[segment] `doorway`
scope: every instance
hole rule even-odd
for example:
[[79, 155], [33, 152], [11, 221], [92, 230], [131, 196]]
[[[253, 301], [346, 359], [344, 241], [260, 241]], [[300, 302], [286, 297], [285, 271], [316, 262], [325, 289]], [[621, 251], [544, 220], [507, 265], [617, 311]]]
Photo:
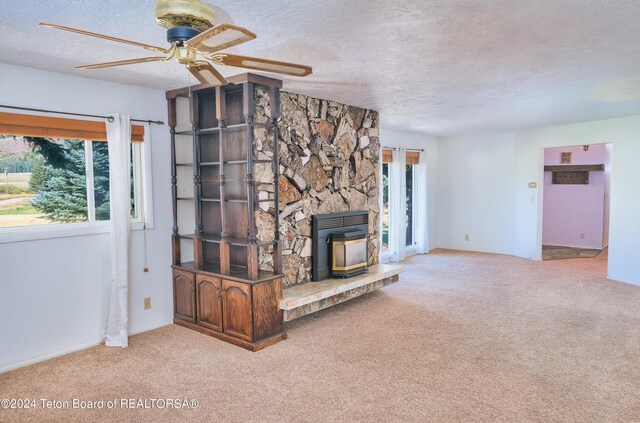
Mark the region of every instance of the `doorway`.
[[607, 259], [607, 250], [609, 235], [611, 169], [612, 143], [547, 148], [544, 151], [543, 228], [542, 241], [542, 260], [555, 260], [581, 258]]

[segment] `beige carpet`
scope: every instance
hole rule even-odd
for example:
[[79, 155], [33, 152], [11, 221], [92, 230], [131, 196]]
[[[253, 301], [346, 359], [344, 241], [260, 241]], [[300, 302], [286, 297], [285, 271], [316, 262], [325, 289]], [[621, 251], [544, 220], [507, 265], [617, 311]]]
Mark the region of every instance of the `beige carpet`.
[[606, 260], [580, 260], [533, 262], [506, 256], [439, 251], [432, 255], [409, 258], [401, 282], [369, 295], [295, 321], [288, 325], [289, 340], [255, 354], [175, 325], [132, 337], [129, 349], [97, 347], [0, 376], [0, 398], [98, 399], [141, 398], [193, 398], [199, 401], [198, 409], [87, 411], [0, 410], [1, 422], [36, 421], [105, 421], [304, 422], [556, 422], [640, 422], [640, 288], [605, 280]]

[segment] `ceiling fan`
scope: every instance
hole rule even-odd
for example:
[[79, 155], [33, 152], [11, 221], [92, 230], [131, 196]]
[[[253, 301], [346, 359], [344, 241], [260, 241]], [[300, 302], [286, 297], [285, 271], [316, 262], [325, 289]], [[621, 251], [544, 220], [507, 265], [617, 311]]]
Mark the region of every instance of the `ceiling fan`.
[[201, 0], [159, 0], [156, 5], [156, 22], [167, 29], [167, 41], [171, 44], [169, 48], [164, 48], [74, 28], [48, 23], [39, 23], [43, 26], [116, 42], [137, 46], [163, 55], [80, 66], [77, 69], [95, 69], [151, 62], [164, 62], [175, 58], [179, 63], [184, 65], [201, 83], [207, 86], [225, 85], [229, 82], [211, 65], [223, 65], [303, 77], [312, 73], [312, 67], [303, 65], [224, 53], [219, 51], [247, 42], [257, 37], [247, 29], [236, 25], [225, 23], [214, 26], [215, 13], [212, 7]]

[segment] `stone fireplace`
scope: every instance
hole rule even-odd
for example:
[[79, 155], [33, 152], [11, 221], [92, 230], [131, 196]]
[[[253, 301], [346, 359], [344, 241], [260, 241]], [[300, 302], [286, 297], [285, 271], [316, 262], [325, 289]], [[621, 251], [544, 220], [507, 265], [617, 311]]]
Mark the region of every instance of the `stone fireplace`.
[[[368, 216], [366, 231], [367, 262], [369, 266], [378, 263], [379, 235], [379, 194], [380, 162], [379, 115], [375, 111], [283, 91], [281, 95], [281, 121], [278, 126], [278, 140], [274, 143], [273, 133], [262, 129], [255, 129], [257, 156], [265, 155], [267, 159], [274, 149], [278, 148], [280, 171], [279, 189], [280, 217], [279, 223], [283, 257], [283, 288], [312, 281], [313, 256], [312, 219], [317, 215], [347, 212], [364, 211]], [[272, 233], [275, 223], [268, 210], [269, 204], [259, 203], [266, 208], [255, 213], [259, 241], [265, 239]], [[272, 180], [273, 174], [269, 165], [257, 166], [255, 177], [259, 199], [273, 196], [273, 187], [260, 181]], [[271, 116], [269, 92], [259, 90], [256, 96], [254, 122], [267, 121]], [[272, 258], [269, 248], [259, 250], [260, 267], [265, 270], [272, 270]]]

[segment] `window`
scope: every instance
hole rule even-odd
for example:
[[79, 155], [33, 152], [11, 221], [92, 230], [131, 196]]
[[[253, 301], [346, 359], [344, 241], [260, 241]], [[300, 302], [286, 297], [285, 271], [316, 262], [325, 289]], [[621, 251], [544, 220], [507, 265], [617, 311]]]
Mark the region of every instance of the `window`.
[[414, 191], [416, 173], [414, 169], [415, 166], [407, 164], [405, 167], [406, 189], [406, 209], [405, 213], [406, 217], [406, 246], [413, 246], [415, 243], [415, 226], [414, 222], [415, 210], [415, 206], [416, 202], [414, 201], [415, 189]]
[[[104, 142], [78, 140], [4, 136], [0, 134], [0, 169], [4, 176], [0, 189], [0, 228], [84, 222], [108, 221], [110, 216], [108, 143]], [[141, 186], [138, 180], [141, 149], [140, 143], [132, 143], [132, 199], [131, 214], [133, 219], [139, 218], [139, 190]]]
[[415, 198], [416, 177], [417, 175], [416, 167], [419, 162], [419, 152], [415, 151], [409, 151], [406, 153], [405, 180], [405, 194], [406, 236], [406, 246], [410, 247], [416, 245], [415, 228], [416, 206], [417, 202]]
[[389, 251], [390, 233], [390, 174], [392, 159], [392, 150], [388, 149], [382, 149], [382, 176], [381, 180], [382, 210], [381, 216], [382, 224], [382, 242], [381, 253], [385, 253]]
[[[108, 144], [104, 142], [96, 142], [92, 142], [93, 180], [93, 190], [95, 217], [95, 221], [106, 221], [110, 219], [109, 178]], [[141, 149], [139, 143], [131, 143], [131, 215], [132, 219], [136, 220], [141, 218], [139, 210], [140, 208], [139, 199], [141, 196], [136, 194], [143, 188], [139, 182], [141, 163], [140, 159]]]
[[381, 252], [386, 252], [389, 248], [389, 179], [389, 163], [383, 163], [382, 166], [382, 235], [382, 247]]
[[[110, 220], [109, 186], [109, 168], [108, 145], [106, 141], [106, 129], [104, 123], [35, 116], [0, 113], [0, 170], [2, 176], [0, 186], [0, 228], [22, 228], [33, 226], [84, 223], [90, 224]], [[142, 142], [131, 142], [131, 173], [132, 179], [131, 216], [133, 221], [143, 221], [147, 182], [143, 181], [144, 149]], [[133, 126], [132, 131], [132, 141], [142, 141], [145, 127]], [[76, 136], [80, 139], [71, 139], [70, 135]]]
[[405, 162], [394, 161], [392, 148], [384, 148], [382, 152], [381, 193], [382, 200], [381, 223], [382, 243], [381, 253], [402, 256], [407, 251], [417, 245], [417, 239], [416, 235], [417, 223], [418, 195], [420, 151], [400, 149], [405, 153]]

